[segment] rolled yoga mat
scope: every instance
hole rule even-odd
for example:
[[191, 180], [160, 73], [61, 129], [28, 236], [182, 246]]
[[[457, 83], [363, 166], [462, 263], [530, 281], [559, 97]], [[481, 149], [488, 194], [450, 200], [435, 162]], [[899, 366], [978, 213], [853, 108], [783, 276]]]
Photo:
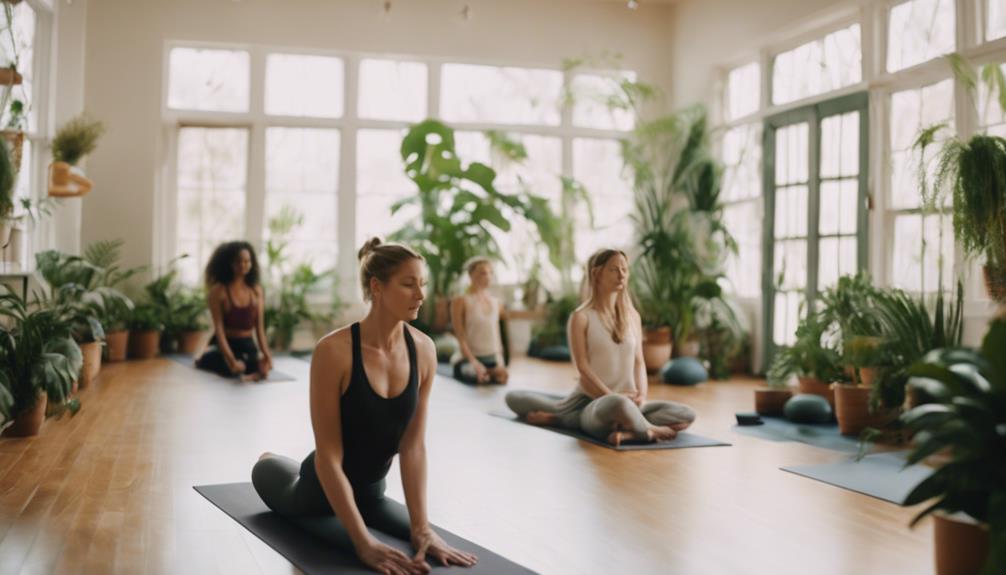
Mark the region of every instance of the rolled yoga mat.
[[922, 465], [912, 465], [905, 468], [907, 451], [869, 454], [859, 461], [852, 458], [833, 463], [782, 467], [782, 470], [903, 506], [909, 493], [920, 483], [931, 475], [935, 470]]
[[697, 447], [728, 446], [732, 444], [686, 432], [679, 432], [675, 440], [656, 442], [634, 441], [623, 442], [618, 447], [591, 437], [581, 431], [552, 426], [539, 426], [526, 423], [511, 412], [506, 410], [492, 410], [490, 415], [532, 427], [551, 431], [595, 444], [600, 446], [619, 451], [640, 450], [655, 450]]
[[860, 441], [856, 438], [844, 436], [840, 434], [837, 424], [800, 424], [791, 422], [785, 419], [774, 417], [763, 417], [764, 424], [756, 426], [735, 426], [731, 429], [737, 433], [761, 438], [779, 442], [790, 441], [802, 442], [817, 447], [850, 454], [855, 454], [859, 452]]
[[[169, 354], [162, 356], [166, 358], [205, 374], [229, 381], [238, 381], [238, 377], [229, 378], [225, 378], [216, 373], [210, 371], [198, 369], [195, 365], [195, 360], [193, 356], [186, 354]], [[285, 382], [296, 381], [296, 378], [280, 371], [274, 369], [270, 371], [268, 378], [261, 382]], [[282, 358], [274, 358], [274, 364]]]
[[[299, 527], [296, 522], [269, 510], [260, 498], [251, 483], [234, 483], [217, 485], [195, 486], [196, 491], [267, 544], [308, 575], [372, 575], [373, 571], [369, 570], [352, 554], [339, 550], [329, 543]], [[447, 573], [517, 575], [536, 573], [482, 547], [440, 528], [434, 528], [450, 546], [478, 555], [478, 563], [470, 568], [438, 566], [432, 558], [428, 558], [433, 573]], [[379, 531], [371, 529], [371, 533], [382, 542], [399, 549], [411, 558], [415, 553], [409, 542], [396, 539]], [[319, 519], [312, 517], [313, 522]]]

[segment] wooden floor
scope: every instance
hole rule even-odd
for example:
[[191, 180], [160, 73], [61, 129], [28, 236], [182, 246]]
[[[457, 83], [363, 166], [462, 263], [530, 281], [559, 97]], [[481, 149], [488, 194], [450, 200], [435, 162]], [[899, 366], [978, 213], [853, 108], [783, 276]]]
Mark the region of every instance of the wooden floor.
[[[926, 574], [932, 572], [930, 524], [908, 530], [913, 511], [780, 471], [779, 466], [833, 461], [839, 454], [796, 443], [776, 443], [730, 432], [734, 411], [751, 410], [753, 381], [710, 382], [691, 389], [654, 386], [650, 397], [674, 399], [694, 406], [700, 414], [693, 431], [730, 442], [734, 446], [646, 452], [617, 452], [486, 415], [489, 409], [502, 406], [503, 388], [476, 389], [440, 379], [434, 391], [428, 436], [430, 517], [437, 524], [542, 573], [567, 574]], [[277, 367], [299, 378], [293, 383], [233, 384], [165, 360], [107, 365], [95, 385], [81, 393], [83, 409], [76, 417], [47, 422], [39, 438], [0, 441], [0, 573], [297, 573], [295, 568], [191, 490], [193, 485], [248, 480], [253, 461], [265, 449], [301, 458], [313, 447], [307, 408], [307, 363], [283, 357]], [[573, 386], [572, 368], [523, 359], [516, 361], [510, 386], [565, 390]], [[390, 497], [403, 501], [397, 465], [388, 481]]]

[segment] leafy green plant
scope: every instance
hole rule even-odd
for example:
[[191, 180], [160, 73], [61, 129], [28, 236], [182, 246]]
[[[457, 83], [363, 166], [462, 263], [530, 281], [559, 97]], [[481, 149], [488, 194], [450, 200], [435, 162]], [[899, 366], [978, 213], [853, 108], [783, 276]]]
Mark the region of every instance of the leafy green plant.
[[721, 297], [699, 300], [697, 303], [695, 324], [699, 338], [701, 355], [709, 361], [709, 372], [714, 379], [725, 379], [730, 376], [732, 364], [743, 350], [748, 328], [742, 323], [743, 313], [738, 311], [736, 301], [725, 294]]
[[178, 260], [188, 257], [186, 253], [169, 261], [164, 272], [144, 286], [145, 294], [150, 305], [155, 307], [163, 322], [163, 332], [170, 337], [161, 339], [164, 345], [169, 345], [173, 336], [186, 331], [198, 331], [207, 328], [206, 317], [207, 303], [201, 290], [186, 288], [178, 282], [178, 271], [175, 265]]
[[151, 330], [160, 331], [164, 329], [165, 323], [162, 308], [156, 304], [149, 302], [145, 302], [136, 305], [133, 309], [128, 321], [130, 331], [147, 331]]
[[13, 211], [14, 207], [14, 189], [16, 182], [16, 175], [8, 147], [6, 143], [0, 142], [0, 217], [9, 217]]
[[880, 292], [878, 288], [874, 287], [870, 278], [864, 271], [854, 275], [841, 276], [834, 286], [830, 287], [821, 294], [819, 308], [822, 322], [830, 327], [837, 348], [842, 349], [846, 341], [859, 336], [876, 336], [880, 334], [880, 325], [874, 312], [875, 302]]
[[83, 363], [82, 353], [70, 335], [70, 327], [63, 319], [64, 310], [54, 307], [42, 307], [26, 303], [18, 293], [9, 292], [0, 294], [0, 317], [6, 318], [8, 325], [0, 326], [0, 383], [10, 391], [12, 401], [10, 414], [16, 416], [33, 408], [40, 393], [47, 393], [49, 414], [58, 415], [68, 410], [74, 414], [79, 408], [79, 401], [70, 397], [72, 385], [77, 378]]
[[54, 161], [61, 161], [75, 166], [82, 158], [95, 150], [99, 139], [104, 132], [104, 126], [102, 122], [91, 119], [85, 113], [70, 120], [57, 130], [51, 145]]
[[778, 347], [767, 373], [769, 387], [784, 387], [791, 376], [813, 377], [827, 384], [841, 378], [840, 357], [837, 351], [826, 346], [823, 341], [828, 325], [821, 320], [818, 314], [811, 313], [805, 315], [798, 325], [795, 342], [790, 346]]
[[546, 316], [542, 324], [534, 329], [529, 353], [533, 355], [542, 348], [560, 345], [568, 345], [567, 325], [570, 317], [579, 304], [579, 298], [574, 294], [569, 293], [560, 297], [546, 304]]
[[[402, 141], [400, 152], [407, 175], [417, 187], [417, 193], [393, 204], [392, 214], [407, 205], [416, 205], [419, 209], [418, 216], [392, 235], [391, 239], [405, 242], [419, 251], [424, 257], [430, 273], [431, 294], [427, 301], [433, 304], [439, 299], [448, 297], [457, 280], [462, 275], [464, 262], [477, 254], [500, 260], [500, 252], [493, 232], [510, 232], [512, 218], [522, 218], [534, 224], [543, 240], [552, 251], [556, 250], [557, 224], [546, 199], [523, 191], [516, 194], [501, 193], [495, 186], [496, 172], [489, 166], [476, 162], [465, 164], [455, 153], [454, 131], [442, 122], [426, 120], [411, 128]], [[427, 321], [435, 305], [424, 306]]]
[[989, 552], [982, 573], [990, 575], [1006, 572], [1006, 430], [1006, 325], [1006, 319], [993, 320], [979, 351], [949, 347], [932, 351], [907, 371], [914, 378], [911, 382], [933, 400], [929, 403], [918, 406], [902, 415], [901, 422], [919, 438], [909, 453], [908, 464], [917, 463], [936, 453], [948, 452], [949, 460], [913, 489], [904, 505], [914, 505], [935, 500], [912, 520], [913, 526], [930, 513], [941, 511], [950, 514], [961, 512], [988, 526], [990, 539]]

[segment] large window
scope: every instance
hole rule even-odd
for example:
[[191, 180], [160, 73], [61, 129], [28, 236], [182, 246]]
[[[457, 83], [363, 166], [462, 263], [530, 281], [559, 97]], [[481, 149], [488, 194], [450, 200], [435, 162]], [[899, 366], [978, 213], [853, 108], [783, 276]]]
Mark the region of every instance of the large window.
[[550, 70], [458, 64], [444, 64], [441, 70], [442, 80], [440, 109], [442, 118], [449, 122], [482, 122], [504, 124], [559, 126], [561, 114], [562, 73], [556, 70]]
[[917, 65], [954, 51], [956, 44], [955, 38], [956, 30], [955, 26], [956, 18], [954, 0], [912, 0], [891, 7], [888, 18], [887, 71], [894, 72]]
[[175, 48], [170, 51], [168, 105], [172, 109], [226, 112], [247, 112], [249, 108], [250, 80], [250, 67], [249, 52], [241, 50], [216, 50], [189, 48]]
[[859, 83], [862, 78], [860, 26], [856, 24], [829, 34], [820, 39], [805, 44], [776, 56], [773, 65], [772, 99], [775, 104], [782, 104], [807, 98]]
[[727, 277], [734, 292], [742, 297], [757, 297], [761, 292], [762, 223], [763, 219], [761, 195], [762, 183], [761, 123], [751, 123], [729, 129], [724, 135], [721, 146], [721, 155], [725, 168], [723, 183], [722, 198], [725, 204], [724, 217], [725, 224], [737, 243], [738, 252], [729, 256], [727, 263]]

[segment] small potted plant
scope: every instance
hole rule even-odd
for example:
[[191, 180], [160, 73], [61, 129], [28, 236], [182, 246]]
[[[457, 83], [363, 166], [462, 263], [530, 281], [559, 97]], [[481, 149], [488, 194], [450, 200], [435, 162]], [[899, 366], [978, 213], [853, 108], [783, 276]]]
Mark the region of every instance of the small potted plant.
[[1006, 444], [1006, 319], [999, 318], [993, 321], [979, 351], [956, 348], [935, 349], [908, 370], [914, 378], [911, 385], [919, 387], [930, 399], [930, 403], [915, 407], [901, 416], [901, 420], [917, 439], [909, 454], [908, 463], [931, 462], [934, 454], [943, 455], [935, 472], [911, 491], [904, 505], [913, 505], [933, 501], [912, 522], [913, 526], [926, 516], [932, 514], [934, 521], [936, 571], [938, 575], [965, 573], [999, 574], [1006, 572]]
[[81, 115], [69, 121], [58, 130], [52, 142], [53, 162], [50, 166], [50, 178], [49, 195], [59, 197], [77, 197], [89, 193], [93, 183], [84, 176], [83, 172], [76, 166], [81, 159], [95, 150], [98, 140], [104, 131], [103, 123], [91, 119], [85, 115]]
[[111, 362], [122, 361], [126, 360], [129, 337], [129, 324], [134, 307], [132, 301], [126, 296], [114, 288], [102, 287], [95, 291], [96, 299], [91, 302], [97, 318], [104, 329], [107, 360]]
[[18, 293], [0, 293], [0, 317], [6, 318], [8, 326], [0, 327], [0, 385], [10, 391], [12, 402], [10, 410], [14, 422], [2, 433], [8, 437], [21, 437], [37, 435], [46, 416], [60, 415], [67, 410], [74, 414], [79, 408], [79, 401], [71, 397], [72, 387], [81, 369], [83, 361], [79, 347], [71, 337], [70, 328], [59, 309], [35, 306], [31, 310]]
[[796, 339], [792, 346], [779, 348], [776, 353], [770, 370], [774, 372], [777, 378], [797, 376], [799, 393], [819, 395], [826, 398], [834, 409], [835, 403], [834, 391], [830, 384], [840, 377], [839, 356], [837, 352], [822, 343], [826, 325], [814, 314], [810, 314], [801, 320], [796, 333]]
[[789, 353], [787, 348], [779, 348], [772, 364], [767, 372], [767, 387], [755, 389], [755, 409], [757, 413], [767, 416], [782, 416], [785, 404], [791, 398], [793, 394], [788, 381], [799, 368], [794, 362], [796, 357]]
[[207, 308], [206, 300], [201, 290], [180, 290], [174, 297], [171, 322], [172, 330], [178, 339], [178, 352], [186, 354], [194, 354], [199, 350], [207, 336], [208, 325], [206, 320]]
[[161, 308], [149, 302], [138, 304], [134, 307], [129, 322], [129, 356], [139, 359], [149, 359], [155, 357], [159, 354], [161, 333], [164, 328], [164, 323]]

